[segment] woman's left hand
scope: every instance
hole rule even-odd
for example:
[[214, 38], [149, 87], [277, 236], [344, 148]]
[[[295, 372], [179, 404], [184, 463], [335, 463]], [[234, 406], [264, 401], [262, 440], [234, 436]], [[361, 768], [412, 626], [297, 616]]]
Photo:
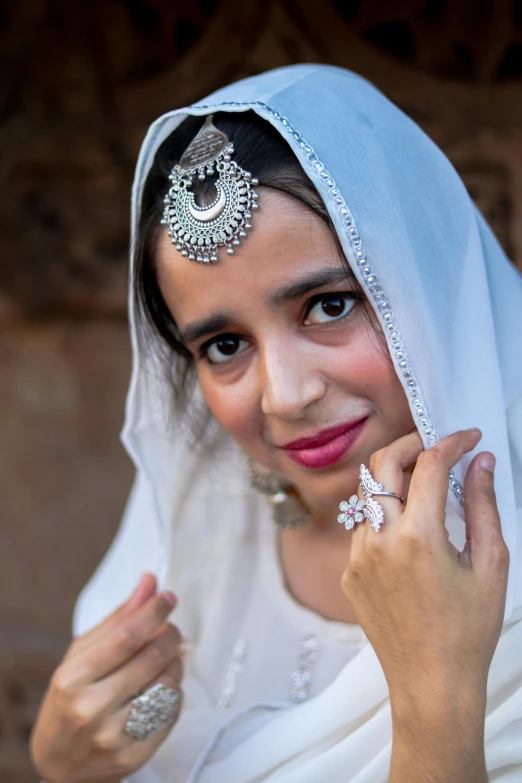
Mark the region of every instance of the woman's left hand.
[[[450, 543], [444, 523], [450, 469], [480, 441], [480, 430], [467, 430], [453, 433], [425, 451], [417, 432], [406, 435], [372, 455], [369, 466], [370, 474], [388, 490], [407, 498], [404, 506], [395, 498], [376, 496], [384, 511], [384, 522], [378, 534], [367, 522], [355, 526], [348, 565], [342, 577], [342, 587], [380, 661], [389, 686], [391, 704], [395, 714], [409, 716], [409, 721], [428, 708], [441, 716], [450, 709], [465, 714], [485, 706], [487, 676], [502, 626], [506, 594], [509, 554], [502, 535], [494, 491], [493, 472], [482, 467], [481, 459], [492, 455], [483, 451], [473, 459], [466, 474], [464, 488], [465, 501], [466, 545], [461, 553]], [[407, 471], [415, 463], [413, 474]]]

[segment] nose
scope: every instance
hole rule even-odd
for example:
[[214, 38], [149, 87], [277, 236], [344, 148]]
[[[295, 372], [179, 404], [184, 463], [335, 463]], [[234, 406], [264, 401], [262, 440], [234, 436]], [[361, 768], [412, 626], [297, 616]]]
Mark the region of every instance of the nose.
[[326, 380], [310, 356], [292, 341], [286, 343], [279, 339], [269, 345], [265, 345], [260, 353], [262, 390], [261, 407], [264, 414], [276, 416], [288, 420], [299, 420], [307, 406], [321, 399], [325, 394], [327, 385]]

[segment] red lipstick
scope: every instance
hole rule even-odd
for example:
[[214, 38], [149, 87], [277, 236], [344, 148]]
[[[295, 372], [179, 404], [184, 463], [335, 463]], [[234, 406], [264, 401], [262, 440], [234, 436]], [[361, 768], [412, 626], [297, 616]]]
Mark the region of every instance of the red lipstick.
[[288, 452], [289, 459], [304, 467], [318, 469], [336, 463], [344, 456], [360, 434], [368, 417], [363, 419], [340, 425], [323, 430], [312, 436], [296, 440], [279, 448]]

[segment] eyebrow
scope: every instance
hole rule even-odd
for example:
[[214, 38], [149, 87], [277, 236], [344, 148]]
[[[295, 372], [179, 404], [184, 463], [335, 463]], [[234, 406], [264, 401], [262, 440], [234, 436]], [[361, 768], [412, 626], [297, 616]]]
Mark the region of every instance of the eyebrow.
[[[269, 306], [276, 307], [300, 298], [314, 290], [329, 285], [353, 281], [353, 276], [348, 271], [341, 267], [322, 269], [312, 273], [296, 281], [280, 287], [268, 293], [266, 299]], [[188, 324], [181, 332], [181, 338], [185, 344], [197, 341], [210, 334], [226, 330], [233, 323], [234, 317], [232, 313], [222, 311], [205, 318]]]
[[276, 289], [267, 295], [267, 303], [272, 306], [279, 306], [288, 302], [298, 299], [316, 289], [328, 285], [333, 285], [342, 282], [349, 282], [354, 279], [350, 272], [342, 267], [331, 268], [318, 270], [294, 282]]
[[184, 343], [187, 344], [194, 342], [204, 337], [209, 334], [225, 330], [232, 322], [232, 316], [225, 312], [217, 313], [204, 319], [190, 323], [181, 331], [181, 337]]

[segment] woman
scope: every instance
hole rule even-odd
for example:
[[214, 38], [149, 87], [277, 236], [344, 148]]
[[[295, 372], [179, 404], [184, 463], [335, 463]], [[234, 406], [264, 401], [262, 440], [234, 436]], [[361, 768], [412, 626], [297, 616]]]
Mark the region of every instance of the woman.
[[[128, 779], [140, 783], [252, 783], [260, 781], [352, 783], [457, 781], [510, 783], [522, 779], [522, 588], [520, 576], [520, 508], [522, 504], [522, 354], [516, 329], [522, 305], [522, 283], [444, 156], [415, 125], [366, 81], [338, 68], [303, 65], [269, 72], [223, 89], [200, 104], [165, 115], [152, 126], [141, 149], [133, 194], [133, 257], [130, 309], [134, 364], [122, 439], [138, 470], [123, 522], [110, 551], [79, 598], [74, 619], [75, 639], [51, 681], [31, 741], [34, 763], [48, 783]], [[122, 602], [145, 571], [136, 592]]]

